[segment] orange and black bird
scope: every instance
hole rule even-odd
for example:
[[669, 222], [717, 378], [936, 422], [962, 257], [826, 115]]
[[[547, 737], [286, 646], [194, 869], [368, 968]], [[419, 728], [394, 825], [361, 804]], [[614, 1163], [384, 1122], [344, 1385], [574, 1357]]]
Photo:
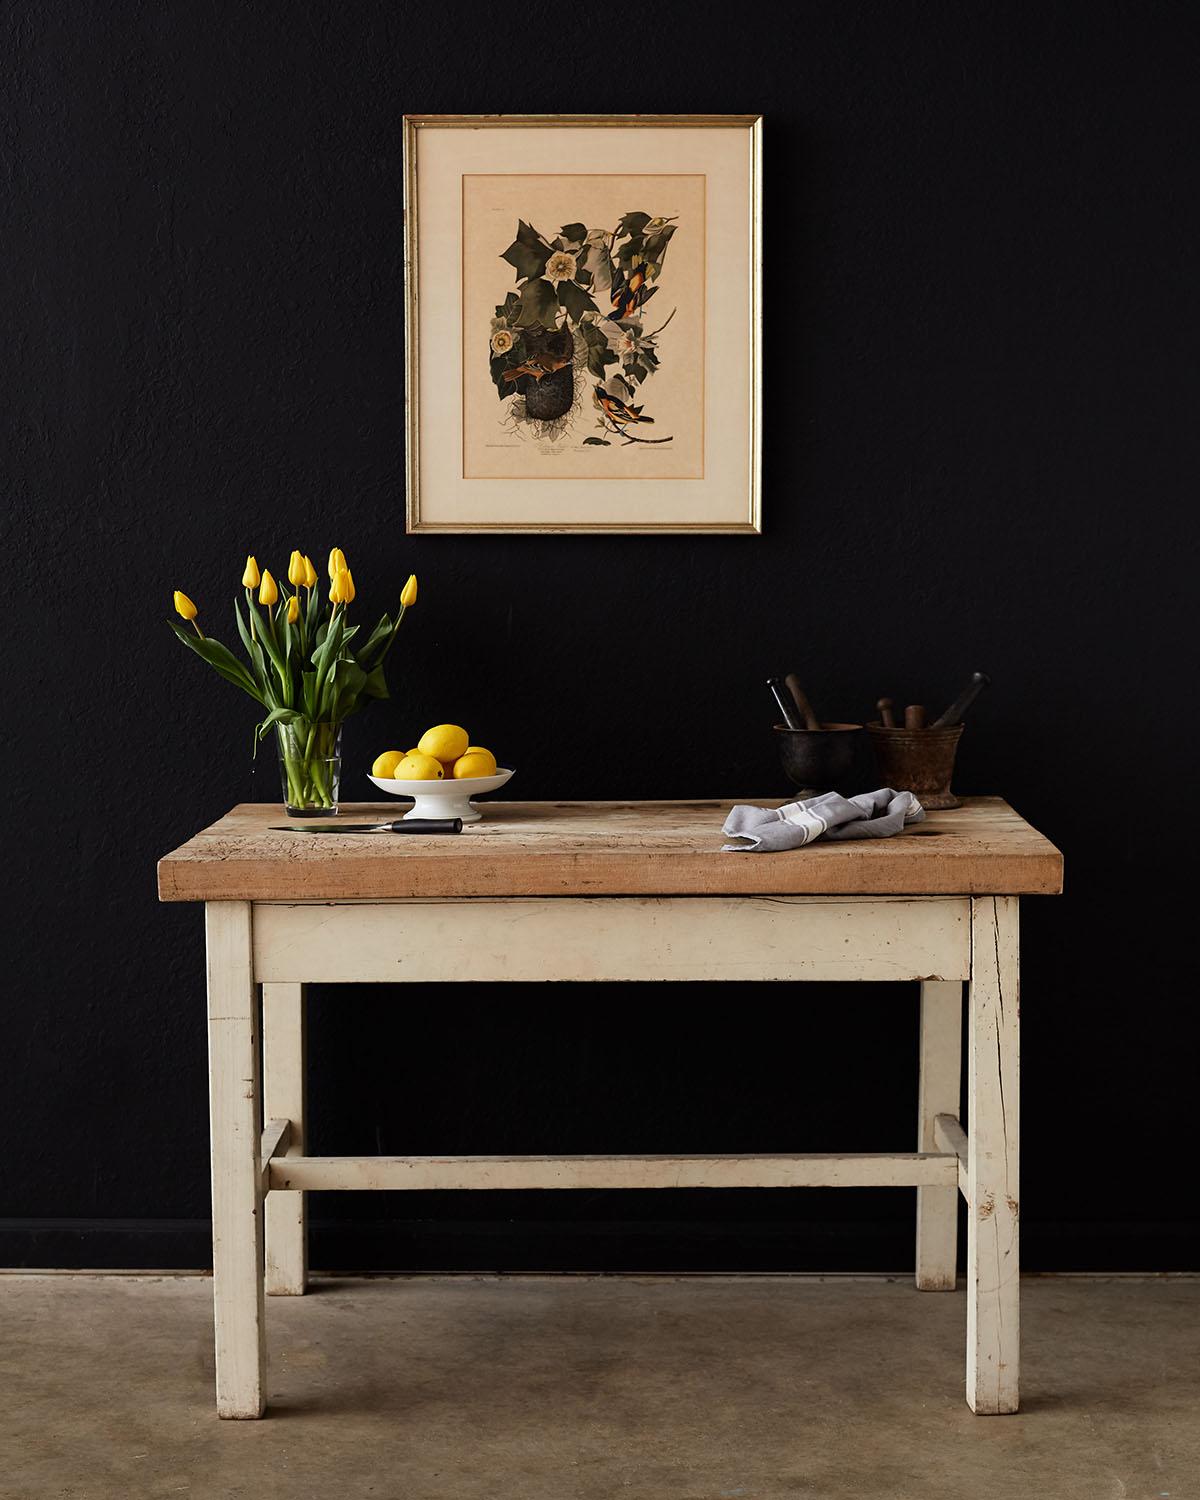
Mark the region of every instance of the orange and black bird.
[[643, 414], [643, 408], [630, 406], [608, 392], [598, 384], [594, 389], [594, 402], [615, 425], [622, 426], [637, 424], [653, 424], [654, 419]]
[[611, 316], [617, 321], [632, 316], [655, 289], [646, 285], [646, 272], [644, 266], [638, 266], [631, 271], [629, 275], [614, 281], [612, 293], [613, 309]]
[[525, 375], [529, 375], [539, 382], [544, 375], [554, 373], [571, 362], [571, 355], [558, 356], [543, 352], [530, 355], [523, 364], [505, 371], [502, 378], [506, 382], [512, 382]]

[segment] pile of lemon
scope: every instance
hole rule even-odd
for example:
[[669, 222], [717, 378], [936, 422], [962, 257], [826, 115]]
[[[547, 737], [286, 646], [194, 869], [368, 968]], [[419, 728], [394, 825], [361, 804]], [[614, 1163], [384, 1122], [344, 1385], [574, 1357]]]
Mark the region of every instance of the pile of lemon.
[[466, 779], [493, 776], [497, 769], [496, 758], [489, 749], [469, 744], [468, 732], [459, 725], [443, 724], [427, 730], [421, 737], [416, 747], [407, 751], [386, 751], [375, 760], [371, 774], [379, 778], [403, 780]]

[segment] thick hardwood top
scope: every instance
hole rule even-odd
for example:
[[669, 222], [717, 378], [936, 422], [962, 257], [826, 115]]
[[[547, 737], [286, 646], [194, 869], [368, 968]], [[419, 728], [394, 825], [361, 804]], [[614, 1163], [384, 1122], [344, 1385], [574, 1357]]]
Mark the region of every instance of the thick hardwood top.
[[[487, 801], [483, 820], [456, 836], [298, 834], [268, 830], [285, 820], [279, 804], [243, 804], [159, 862], [159, 896], [164, 901], [250, 900], [295, 901], [387, 900], [411, 897], [806, 894], [1057, 894], [1062, 888], [1062, 855], [999, 798], [972, 798], [957, 810], [930, 813], [925, 821], [890, 839], [818, 843], [799, 850], [772, 854], [721, 853], [728, 801], [516, 803]], [[342, 805], [347, 821], [391, 820], [404, 810], [393, 803]], [[764, 806], [780, 805], [777, 799], [745, 799]]]

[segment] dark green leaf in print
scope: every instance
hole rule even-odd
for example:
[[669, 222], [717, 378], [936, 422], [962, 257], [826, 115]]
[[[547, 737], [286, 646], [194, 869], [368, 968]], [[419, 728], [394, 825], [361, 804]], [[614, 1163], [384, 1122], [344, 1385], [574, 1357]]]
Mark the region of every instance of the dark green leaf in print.
[[541, 277], [552, 252], [551, 248], [537, 233], [533, 228], [522, 220], [518, 225], [517, 237], [501, 257], [513, 266], [518, 280]]
[[571, 223], [561, 227], [560, 233], [564, 241], [568, 244], [581, 244], [586, 237], [587, 232], [585, 224], [579, 223]]
[[560, 281], [558, 285], [558, 299], [564, 309], [573, 323], [577, 323], [584, 312], [597, 310], [593, 299], [575, 283], [571, 281]]
[[587, 446], [591, 445], [602, 446], [612, 446], [608, 440], [592, 436], [583, 439], [583, 445]]
[[594, 321], [589, 321], [579, 324], [579, 330], [587, 345], [589, 374], [603, 380], [606, 365], [615, 362], [617, 357], [609, 346], [608, 339], [600, 324]]
[[527, 281], [521, 289], [521, 312], [516, 324], [521, 327], [530, 327], [538, 324], [547, 328], [553, 328], [557, 321], [558, 298], [551, 282], [543, 278]]
[[617, 234], [618, 238], [630, 235], [640, 235], [651, 218], [648, 214], [640, 212], [634, 212], [625, 214], [618, 225]]

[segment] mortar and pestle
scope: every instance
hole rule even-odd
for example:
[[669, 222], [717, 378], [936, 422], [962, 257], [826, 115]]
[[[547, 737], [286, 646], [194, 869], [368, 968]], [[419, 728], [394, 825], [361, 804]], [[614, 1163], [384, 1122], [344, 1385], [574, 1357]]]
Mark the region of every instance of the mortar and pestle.
[[912, 791], [925, 808], [932, 810], [957, 808], [961, 805], [951, 788], [957, 745], [963, 731], [962, 718], [991, 679], [985, 673], [975, 672], [956, 700], [931, 724], [926, 726], [924, 705], [910, 705], [905, 709], [903, 727], [896, 725], [891, 698], [880, 698], [877, 704], [881, 720], [866, 725], [874, 749], [882, 782], [895, 789]]
[[781, 679], [773, 676], [768, 683], [784, 722], [774, 725], [782, 769], [806, 799], [830, 790], [847, 791], [845, 778], [853, 763], [857, 736], [861, 734], [862, 725], [819, 721], [794, 672]]

